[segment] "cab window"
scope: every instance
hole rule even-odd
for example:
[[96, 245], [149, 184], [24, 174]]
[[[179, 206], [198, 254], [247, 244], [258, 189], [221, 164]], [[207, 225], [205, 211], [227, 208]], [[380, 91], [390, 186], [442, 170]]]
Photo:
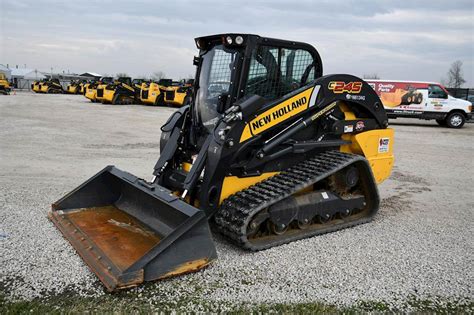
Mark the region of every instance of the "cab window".
[[446, 98], [448, 97], [447, 94], [440, 86], [436, 85], [429, 85], [428, 90], [428, 97], [431, 98]]
[[310, 52], [302, 49], [292, 49], [267, 46], [261, 46], [253, 52], [250, 62], [250, 66], [245, 91], [245, 95], [256, 94], [270, 100], [276, 99], [297, 89], [316, 79], [315, 62], [313, 57]]

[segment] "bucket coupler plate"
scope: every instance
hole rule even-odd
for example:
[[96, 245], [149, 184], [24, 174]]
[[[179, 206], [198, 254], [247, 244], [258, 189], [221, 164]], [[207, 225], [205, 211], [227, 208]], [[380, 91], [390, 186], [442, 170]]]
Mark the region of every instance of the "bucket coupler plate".
[[49, 217], [109, 291], [135, 286], [145, 281], [149, 281], [200, 270], [218, 257], [211, 235], [207, 219], [204, 212], [188, 204], [163, 187], [156, 185], [151, 185], [136, 177], [112, 166], [108, 166], [64, 197], [53, 204]]

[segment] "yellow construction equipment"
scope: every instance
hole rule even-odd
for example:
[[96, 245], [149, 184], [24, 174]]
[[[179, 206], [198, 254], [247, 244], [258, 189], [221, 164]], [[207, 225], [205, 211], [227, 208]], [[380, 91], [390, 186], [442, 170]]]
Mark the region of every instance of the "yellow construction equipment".
[[140, 91], [142, 80], [138, 79], [133, 80], [129, 77], [120, 77], [112, 83], [107, 84], [103, 90], [102, 103], [114, 104], [115, 105], [119, 104], [123, 105], [128, 104], [140, 104]]
[[41, 89], [41, 84], [46, 80], [38, 80], [40, 81], [35, 81], [33, 82], [31, 87], [33, 92], [38, 93], [40, 93]]
[[6, 75], [2, 72], [0, 72], [0, 94], [7, 95], [10, 93], [11, 89], [11, 87], [7, 79]]
[[[84, 96], [92, 102], [99, 102], [102, 100], [103, 96], [103, 90], [107, 84], [114, 82], [112, 77], [102, 77], [99, 81], [95, 82], [91, 82], [87, 87], [86, 85], [86, 90]], [[100, 93], [100, 97], [97, 96], [99, 88], [101, 90]]]
[[73, 80], [71, 80], [71, 81], [68, 85], [66, 89], [66, 92], [69, 94], [81, 94], [81, 82]]
[[90, 83], [86, 80], [82, 80], [79, 84], [79, 94], [80, 94], [84, 95], [86, 90], [86, 86]]
[[165, 88], [164, 98], [165, 104], [176, 107], [180, 107], [188, 104], [191, 102], [192, 94], [192, 87], [194, 83], [194, 79], [188, 79], [181, 82], [173, 82], [172, 86]]
[[387, 115], [376, 92], [362, 79], [348, 74], [322, 75], [322, 61], [316, 49], [309, 44], [244, 34], [220, 34], [195, 39], [200, 55], [193, 58], [197, 69], [190, 104], [180, 107], [161, 128], [160, 156], [155, 165], [152, 180], [146, 181], [112, 166], [108, 166], [52, 205], [50, 218], [110, 291], [201, 269], [218, 258], [207, 220], [230, 241], [243, 248], [256, 251], [369, 222], [378, 211], [380, 202], [377, 184], [389, 177], [394, 161], [393, 150], [394, 132], [388, 128]]
[[172, 79], [161, 79], [157, 82], [153, 81], [147, 82], [143, 82], [141, 86], [140, 99], [143, 104], [153, 105], [157, 106], [160, 105], [164, 105], [164, 95], [166, 88], [172, 85]]
[[41, 82], [38, 93], [58, 94], [64, 93], [64, 91], [59, 79], [55, 78], [52, 78]]

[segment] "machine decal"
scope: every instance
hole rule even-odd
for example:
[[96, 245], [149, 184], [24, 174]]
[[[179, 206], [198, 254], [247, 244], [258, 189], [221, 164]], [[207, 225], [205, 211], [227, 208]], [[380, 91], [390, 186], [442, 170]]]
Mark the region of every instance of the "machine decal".
[[345, 125], [344, 128], [344, 133], [352, 133], [354, 129], [353, 125]]
[[347, 83], [343, 81], [330, 81], [328, 85], [328, 89], [331, 90], [336, 94], [340, 94], [345, 92], [348, 93], [357, 94], [361, 92], [362, 87], [363, 83], [361, 82], [351, 82]]
[[290, 98], [262, 113], [249, 122], [245, 127], [240, 140], [242, 142], [282, 122], [307, 109], [310, 105], [309, 100], [313, 100], [312, 95], [315, 88], [312, 87]]
[[361, 131], [365, 128], [365, 124], [364, 121], [358, 121], [356, 124], [356, 128], [355, 126], [356, 131]]
[[380, 138], [379, 143], [378, 149], [378, 153], [385, 153], [389, 152], [389, 148], [390, 138]]
[[369, 84], [379, 96], [383, 104], [387, 108], [391, 108], [398, 107], [403, 108], [403, 106], [410, 106], [410, 109], [415, 109], [416, 105], [421, 109], [423, 105], [424, 98], [427, 98], [427, 94], [428, 84], [423, 83], [409, 82], [369, 82]]

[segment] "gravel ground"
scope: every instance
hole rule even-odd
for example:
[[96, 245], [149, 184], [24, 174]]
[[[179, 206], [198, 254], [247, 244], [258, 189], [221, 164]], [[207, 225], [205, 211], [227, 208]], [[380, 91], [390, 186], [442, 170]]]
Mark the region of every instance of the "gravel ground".
[[[304, 240], [257, 253], [241, 251], [214, 233], [219, 258], [212, 266], [200, 272], [135, 288], [127, 292], [148, 303], [178, 300], [189, 300], [184, 309], [197, 309], [203, 305], [226, 305], [318, 302], [347, 307], [366, 301], [381, 302], [394, 309], [410, 310], [407, 302], [414, 299], [461, 303], [473, 303], [473, 222], [474, 218], [473, 181], [474, 124], [467, 124], [460, 131], [438, 127], [434, 122], [400, 119], [394, 121], [396, 165], [390, 178], [379, 187], [383, 201], [380, 211], [373, 222], [350, 229]], [[174, 109], [139, 106], [112, 106], [92, 104], [80, 96], [18, 93], [0, 98], [0, 292], [12, 300], [29, 300], [68, 292], [83, 296], [102, 296], [106, 294], [98, 281], [46, 217], [50, 204], [105, 166], [113, 164], [140, 177], [149, 178], [159, 153], [160, 126]]]

